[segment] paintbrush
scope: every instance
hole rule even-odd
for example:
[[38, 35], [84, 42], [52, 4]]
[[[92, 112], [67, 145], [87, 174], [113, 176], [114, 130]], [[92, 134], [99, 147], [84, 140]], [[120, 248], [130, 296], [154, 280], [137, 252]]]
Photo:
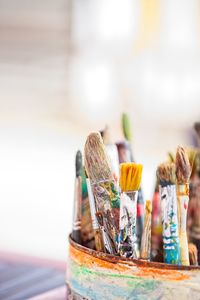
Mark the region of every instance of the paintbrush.
[[196, 245], [198, 253], [198, 263], [200, 266], [200, 213], [200, 155], [199, 151], [197, 151], [194, 164], [195, 166], [195, 172], [193, 172], [193, 175], [190, 181], [190, 198], [188, 206], [187, 223], [187, 229], [189, 237], [189, 241]]
[[[127, 142], [127, 145], [125, 142], [124, 146], [126, 150], [127, 148], [126, 152], [129, 152], [130, 154], [127, 153], [127, 159], [129, 155], [130, 156], [130, 160], [119, 161], [121, 162], [119, 163], [127, 162], [132, 161], [130, 162], [135, 162], [133, 155], [132, 146], [132, 130], [131, 121], [129, 115], [125, 113], [123, 113], [122, 116], [122, 127], [124, 136]], [[141, 187], [138, 192], [137, 209], [137, 227], [136, 225], [137, 231], [137, 238], [138, 248], [140, 248], [141, 243], [141, 239], [143, 231], [144, 221], [144, 200], [143, 195]]]
[[176, 156], [176, 169], [177, 189], [178, 211], [178, 220], [179, 230], [180, 252], [180, 256], [181, 264], [186, 266], [190, 264], [189, 259], [188, 248], [187, 231], [186, 226], [187, 228], [187, 215], [189, 199], [189, 182], [192, 169], [189, 160], [188, 156], [184, 148], [183, 148], [179, 146], [177, 149]]
[[89, 178], [86, 178], [87, 187], [89, 200], [90, 205], [90, 209], [92, 221], [93, 230], [94, 230], [95, 247], [97, 251], [105, 252], [104, 251], [104, 245], [102, 235], [99, 224], [97, 220], [96, 213], [96, 209], [95, 200], [93, 195], [91, 186]]
[[130, 150], [130, 146], [128, 142], [129, 141], [123, 140], [125, 141], [117, 142], [116, 144], [118, 152], [119, 160], [119, 162], [120, 164], [126, 162], [133, 162], [132, 157], [131, 151]]
[[130, 153], [130, 160], [133, 161], [134, 161], [133, 154], [131, 147], [132, 137], [132, 133], [131, 122], [129, 117], [128, 114], [124, 113], [122, 115], [122, 128], [124, 136], [126, 140], [127, 142], [128, 140], [128, 145]]
[[151, 218], [152, 208], [152, 204], [150, 200], [147, 200], [145, 204], [145, 212], [144, 223], [144, 227], [141, 242], [140, 256], [141, 258], [146, 260], [150, 260], [151, 246]]
[[175, 172], [175, 165], [172, 163], [164, 163], [158, 166], [157, 172], [157, 176], [159, 181], [159, 188], [161, 203], [163, 234], [164, 263], [172, 264], [180, 264], [180, 250], [178, 232], [177, 204], [176, 187], [175, 183], [176, 179]]
[[108, 233], [110, 229], [111, 228], [107, 228], [107, 225], [111, 223], [106, 222], [108, 221], [102, 216], [104, 215], [100, 212], [97, 212], [96, 215], [97, 220], [100, 227], [102, 236], [103, 244], [103, 248], [104, 252], [108, 252], [107, 253], [116, 255], [115, 246], [115, 242], [109, 237]]
[[[161, 204], [159, 194], [159, 189], [158, 180], [156, 180], [156, 183], [153, 197], [152, 202], [152, 216], [151, 235], [151, 259], [155, 260], [154, 259], [159, 255], [161, 249], [163, 248], [162, 243], [162, 227], [161, 208]], [[163, 257], [163, 252], [162, 255]]]
[[72, 239], [78, 243], [81, 244], [81, 215], [82, 195], [82, 180], [81, 176], [82, 160], [82, 155], [80, 151], [77, 151], [76, 155], [75, 164], [75, 168], [76, 174], [75, 181], [74, 200], [74, 211], [73, 216], [72, 235]]
[[120, 187], [122, 192], [121, 196], [120, 209], [120, 236], [119, 251], [121, 256], [137, 258], [138, 254], [137, 255], [138, 250], [136, 246], [137, 237], [136, 236], [136, 229], [137, 207], [137, 203], [138, 191], [140, 186], [142, 174], [142, 165], [133, 163], [124, 163], [120, 165]]
[[[85, 144], [85, 165], [87, 172], [89, 178], [91, 183], [93, 194], [95, 199], [97, 212], [101, 212], [104, 220], [104, 225], [108, 236], [114, 245], [111, 253], [117, 253], [118, 246], [119, 230], [119, 217], [120, 199], [118, 191], [113, 177], [109, 159], [102, 139], [100, 133], [91, 133], [88, 137]], [[105, 226], [105, 222], [107, 222], [107, 226]], [[108, 216], [109, 214], [109, 218], [105, 218]]]
[[116, 143], [118, 151], [119, 159], [119, 163], [130, 162], [134, 162], [134, 160], [131, 147], [132, 135], [130, 120], [127, 114], [123, 113], [122, 116], [122, 129], [125, 140], [120, 142]]
[[[192, 169], [191, 178], [192, 176], [196, 171], [196, 159], [197, 151], [196, 149], [191, 147], [190, 149], [189, 147], [185, 150], [188, 156], [189, 161]], [[177, 156], [172, 153], [173, 152], [168, 152], [168, 161], [171, 163], [175, 163], [176, 157]]]
[[94, 232], [92, 224], [92, 220], [90, 208], [89, 198], [86, 180], [86, 176], [85, 169], [82, 165], [81, 175], [82, 179], [82, 196], [81, 215], [81, 235], [82, 245], [92, 249], [94, 249], [95, 245], [94, 236]]
[[191, 243], [189, 243], [188, 246], [189, 257], [190, 265], [194, 265], [196, 266], [198, 265], [197, 256], [197, 248], [195, 244]]
[[196, 122], [194, 125], [194, 128], [196, 132], [198, 139], [199, 145], [200, 147], [200, 122]]
[[112, 172], [115, 180], [117, 184], [119, 180], [119, 157], [117, 148], [116, 144], [112, 143], [110, 133], [109, 127], [107, 125], [105, 128], [101, 133], [104, 143], [106, 147], [107, 153], [110, 160]]
[[168, 159], [170, 163], [175, 163], [175, 158], [174, 153], [170, 152], [168, 152]]
[[119, 159], [120, 163], [127, 162], [132, 162], [134, 161], [133, 154], [131, 147], [132, 137], [131, 123], [129, 117], [126, 113], [123, 113], [122, 116], [122, 128], [123, 134], [125, 138], [125, 141], [124, 141], [117, 143], [117, 146], [119, 155]]
[[187, 222], [187, 227], [189, 235], [189, 241], [196, 245], [198, 253], [198, 263], [200, 266], [200, 179], [198, 175], [196, 175], [192, 180], [192, 189], [190, 189], [190, 198], [188, 207]]

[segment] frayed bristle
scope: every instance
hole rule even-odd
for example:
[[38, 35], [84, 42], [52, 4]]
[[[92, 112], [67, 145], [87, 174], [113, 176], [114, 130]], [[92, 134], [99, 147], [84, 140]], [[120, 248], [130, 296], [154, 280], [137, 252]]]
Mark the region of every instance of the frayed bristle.
[[189, 181], [191, 174], [192, 169], [189, 160], [188, 155], [184, 148], [179, 146], [177, 149], [176, 158], [176, 175], [178, 184], [182, 184], [189, 183]]
[[88, 137], [85, 144], [85, 167], [88, 175], [91, 181], [91, 183], [98, 183], [99, 181], [108, 180], [113, 180], [113, 178], [109, 159], [108, 158], [105, 147], [101, 136], [98, 132], [96, 133], [91, 133]]
[[197, 154], [197, 149], [193, 148], [187, 148], [187, 153], [189, 160], [192, 170], [196, 169], [195, 168], [195, 162]]
[[139, 190], [140, 185], [141, 181], [142, 173], [143, 166], [141, 164], [131, 163], [122, 163], [120, 166], [120, 186], [122, 191], [125, 192], [131, 191], [135, 191]]
[[192, 243], [189, 243], [188, 245], [188, 249], [189, 255], [190, 265], [198, 265], [198, 253], [196, 245]]
[[175, 162], [175, 158], [173, 153], [172, 152], [168, 152], [168, 156], [169, 160], [170, 163], [174, 163]]
[[160, 164], [157, 169], [157, 177], [159, 181], [160, 184], [163, 185], [171, 184], [175, 184], [176, 180], [175, 171], [175, 164], [173, 163], [162, 163], [164, 164]]
[[152, 204], [151, 200], [146, 200], [145, 207], [145, 212], [147, 213], [151, 213], [152, 209]]

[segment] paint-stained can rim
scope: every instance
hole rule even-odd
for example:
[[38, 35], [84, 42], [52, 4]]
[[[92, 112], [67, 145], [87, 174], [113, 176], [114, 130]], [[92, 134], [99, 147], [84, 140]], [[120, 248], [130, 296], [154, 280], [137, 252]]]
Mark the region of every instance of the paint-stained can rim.
[[188, 270], [186, 271], [199, 270], [200, 272], [200, 266], [185, 266], [175, 265], [158, 262], [153, 262], [140, 259], [125, 258], [118, 256], [114, 256], [114, 255], [101, 252], [85, 247], [77, 243], [72, 239], [71, 234], [69, 236], [69, 244], [76, 249], [99, 259], [100, 259], [113, 263], [117, 263], [124, 264], [132, 266], [138, 266], [150, 268], [164, 269], [167, 270]]

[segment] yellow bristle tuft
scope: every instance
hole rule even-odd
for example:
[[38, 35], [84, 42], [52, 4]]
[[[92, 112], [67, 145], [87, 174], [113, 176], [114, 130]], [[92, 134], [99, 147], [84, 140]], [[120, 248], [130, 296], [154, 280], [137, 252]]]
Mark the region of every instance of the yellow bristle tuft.
[[122, 163], [120, 166], [120, 185], [122, 192], [134, 191], [139, 190], [140, 185], [141, 181], [142, 173], [143, 166], [141, 164], [131, 163]]
[[145, 210], [147, 213], [151, 213], [152, 207], [152, 205], [151, 200], [146, 200], [145, 206]]

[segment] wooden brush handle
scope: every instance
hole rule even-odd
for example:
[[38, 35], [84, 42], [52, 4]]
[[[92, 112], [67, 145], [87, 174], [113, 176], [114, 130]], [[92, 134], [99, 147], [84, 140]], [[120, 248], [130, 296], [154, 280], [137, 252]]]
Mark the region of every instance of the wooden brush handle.
[[187, 218], [187, 214], [189, 198], [189, 188], [187, 184], [183, 185], [178, 185], [177, 187], [178, 205], [179, 225], [179, 230], [180, 250], [180, 254], [181, 264], [186, 266], [190, 265], [189, 261], [188, 244], [186, 226]]
[[79, 176], [75, 178], [75, 183], [74, 202], [74, 212], [73, 217], [72, 232], [72, 236], [73, 240], [80, 244], [81, 244], [81, 218], [82, 192], [82, 180], [80, 176]]
[[101, 252], [105, 252], [104, 244], [103, 241], [102, 234], [100, 229], [95, 229], [94, 232], [95, 244], [96, 250]]
[[189, 260], [188, 245], [187, 235], [186, 231], [183, 231], [179, 233], [180, 247], [180, 256], [181, 264], [187, 266], [191, 265], [190, 264]]
[[142, 259], [150, 259], [151, 241], [151, 212], [152, 208], [151, 205], [151, 201], [149, 200], [146, 201], [145, 210], [144, 226], [143, 235], [142, 233], [141, 248], [140, 255]]
[[91, 216], [92, 220], [93, 232], [94, 230], [95, 247], [97, 251], [105, 252], [105, 249], [103, 241], [102, 233], [96, 217], [96, 206], [94, 197], [91, 186], [89, 178], [87, 178], [86, 181], [87, 185], [88, 193], [90, 208]]

